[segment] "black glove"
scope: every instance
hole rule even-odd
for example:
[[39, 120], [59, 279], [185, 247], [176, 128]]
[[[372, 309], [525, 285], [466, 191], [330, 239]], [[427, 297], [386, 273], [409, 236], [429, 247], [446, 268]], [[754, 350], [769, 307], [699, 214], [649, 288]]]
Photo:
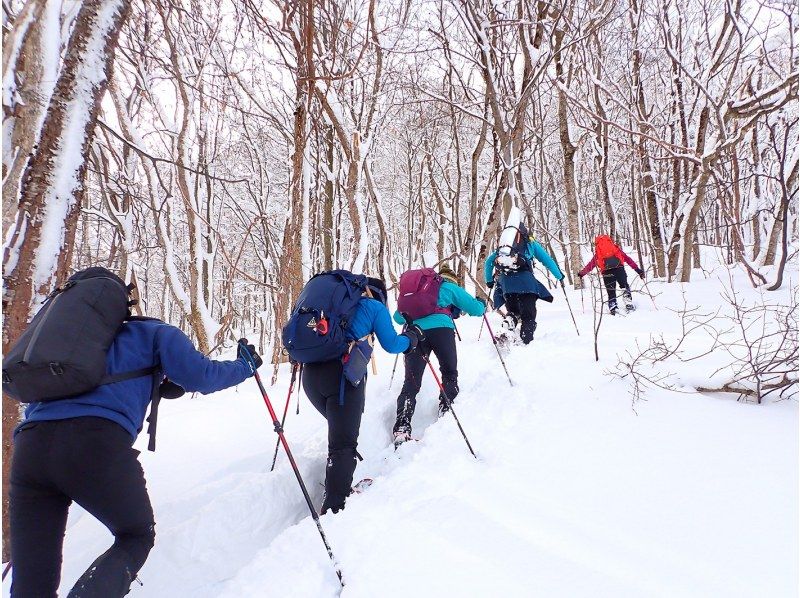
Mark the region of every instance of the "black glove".
[[175, 399], [179, 398], [185, 394], [185, 389], [179, 385], [169, 380], [168, 378], [164, 378], [159, 387], [159, 396], [164, 399]]
[[559, 279], [560, 286], [561, 284], [562, 289], [565, 288], [565, 284], [564, 282], [565, 276], [561, 275], [563, 276]]
[[643, 281], [645, 277], [644, 271], [641, 269], [637, 269], [636, 272]]
[[238, 340], [237, 357], [243, 360], [255, 371], [263, 364], [263, 360], [257, 352], [254, 345], [249, 343], [246, 337]]
[[403, 333], [409, 340], [409, 346], [407, 350], [402, 353], [406, 354], [412, 352], [417, 346], [421, 342], [425, 340], [425, 335], [421, 328], [415, 325], [412, 325], [407, 327]]
[[489, 290], [491, 290], [494, 286], [496, 281], [492, 280], [486, 283]]

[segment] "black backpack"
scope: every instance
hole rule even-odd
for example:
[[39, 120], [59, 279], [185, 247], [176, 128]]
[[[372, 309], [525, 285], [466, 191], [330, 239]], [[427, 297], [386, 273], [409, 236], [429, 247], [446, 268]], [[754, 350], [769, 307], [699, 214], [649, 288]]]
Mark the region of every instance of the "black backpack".
[[517, 230], [514, 241], [511, 245], [505, 245], [498, 247], [495, 262], [495, 268], [504, 274], [508, 274], [532, 270], [532, 263], [528, 252], [529, 234], [524, 224], [520, 223], [519, 227], [511, 227]]
[[154, 374], [160, 369], [156, 366], [110, 375], [106, 374], [106, 356], [109, 348], [124, 322], [131, 317], [129, 294], [133, 287], [127, 285], [117, 276], [105, 268], [93, 267], [76, 273], [63, 285], [50, 294], [43, 305], [17, 341], [4, 357], [2, 373], [2, 391], [22, 403], [58, 400], [86, 393], [101, 385]]

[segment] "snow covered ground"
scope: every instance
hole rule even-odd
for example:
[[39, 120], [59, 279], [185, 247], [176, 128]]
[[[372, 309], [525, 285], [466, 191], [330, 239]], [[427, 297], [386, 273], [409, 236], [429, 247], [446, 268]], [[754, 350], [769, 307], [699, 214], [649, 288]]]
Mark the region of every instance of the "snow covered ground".
[[[553, 305], [540, 304], [537, 335], [533, 345], [514, 347], [506, 359], [516, 386], [510, 388], [485, 329], [479, 341], [480, 319], [460, 318], [460, 389], [456, 410], [479, 458], [472, 458], [451, 416], [436, 420], [436, 384], [427, 375], [414, 420], [414, 433], [422, 442], [410, 442], [395, 452], [389, 444], [396, 397], [402, 383], [402, 362], [389, 389], [393, 358], [377, 350], [379, 374], [369, 378], [359, 449], [364, 458], [354, 478], [374, 477], [370, 490], [350, 498], [344, 512], [321, 519], [345, 577], [344, 597], [628, 596], [785, 597], [798, 596], [798, 407], [795, 400], [759, 405], [738, 403], [731, 397], [652, 391], [632, 409], [627, 382], [602, 374], [616, 363], [616, 354], [646, 341], [650, 332], [678, 333], [678, 317], [667, 309], [683, 305], [679, 285], [649, 284], [658, 295], [658, 310], [645, 295], [637, 295], [638, 312], [625, 317], [604, 317], [600, 337], [600, 363], [594, 361], [589, 293], [569, 293], [582, 336], [576, 334], [560, 290]], [[313, 598], [340, 595], [339, 585], [284, 454], [279, 456], [276, 472], [268, 473], [276, 438], [254, 381], [208, 397], [162, 403], [157, 453], [146, 453], [146, 436], [138, 441], [156, 514], [157, 542], [130, 595], [134, 597], [288, 596]], [[326, 424], [304, 398], [296, 416], [294, 395], [285, 430], [315, 503], [320, 505], [326, 449]], [[66, 538], [62, 594], [110, 541], [110, 535], [93, 519], [73, 507]], [[712, 278], [685, 285], [689, 303], [719, 305], [720, 282]], [[283, 369], [277, 386], [268, 389], [275, 408], [282, 411], [290, 376]], [[498, 330], [499, 316], [490, 319]]]

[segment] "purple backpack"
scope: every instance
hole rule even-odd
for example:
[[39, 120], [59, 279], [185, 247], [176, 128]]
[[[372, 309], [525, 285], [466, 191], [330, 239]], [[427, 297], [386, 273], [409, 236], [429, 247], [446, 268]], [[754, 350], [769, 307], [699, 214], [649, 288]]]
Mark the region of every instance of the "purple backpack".
[[438, 313], [451, 314], [450, 308], [438, 307], [439, 292], [443, 279], [436, 271], [430, 268], [411, 270], [405, 272], [401, 275], [399, 283], [398, 312], [405, 314], [413, 321], [428, 315]]

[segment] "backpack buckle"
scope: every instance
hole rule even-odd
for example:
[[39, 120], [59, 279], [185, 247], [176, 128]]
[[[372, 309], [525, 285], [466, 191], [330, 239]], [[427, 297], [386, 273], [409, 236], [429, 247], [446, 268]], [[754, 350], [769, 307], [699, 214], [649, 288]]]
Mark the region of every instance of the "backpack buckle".
[[320, 317], [316, 325], [315, 329], [318, 334], [323, 336], [327, 334], [329, 330], [329, 324], [327, 318]]
[[65, 372], [62, 366], [59, 362], [51, 362], [49, 365], [50, 370], [53, 375], [61, 375]]

